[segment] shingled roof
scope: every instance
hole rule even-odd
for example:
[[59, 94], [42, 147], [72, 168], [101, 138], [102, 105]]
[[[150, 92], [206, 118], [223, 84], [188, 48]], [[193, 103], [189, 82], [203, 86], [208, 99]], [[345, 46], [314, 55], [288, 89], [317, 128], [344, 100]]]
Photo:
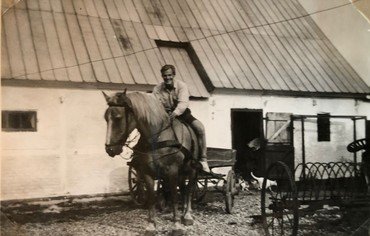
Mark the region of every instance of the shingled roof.
[[[79, 84], [154, 85], [160, 81], [159, 68], [165, 63], [175, 63], [179, 69], [178, 78], [190, 84], [191, 96], [206, 97], [213, 88], [269, 92], [338, 94], [357, 95], [370, 93], [369, 88], [320, 30], [297, 0], [104, 0], [23, 0], [12, 6], [6, 4], [10, 1], [3, 1], [2, 50], [2, 67], [1, 76], [3, 82], [26, 80], [32, 81], [36, 84], [43, 81], [58, 81]], [[157, 41], [187, 43], [190, 47], [160, 47]]]

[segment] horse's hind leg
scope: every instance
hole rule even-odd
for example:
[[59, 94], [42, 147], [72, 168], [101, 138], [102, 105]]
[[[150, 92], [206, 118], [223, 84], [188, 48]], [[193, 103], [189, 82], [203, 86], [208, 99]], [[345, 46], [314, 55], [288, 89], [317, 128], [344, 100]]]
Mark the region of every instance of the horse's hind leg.
[[191, 174], [189, 176], [189, 181], [187, 185], [186, 194], [186, 206], [185, 213], [182, 220], [183, 220], [183, 224], [188, 225], [192, 225], [194, 221], [192, 215], [191, 216], [192, 209], [192, 205], [191, 207], [192, 201], [192, 196], [195, 189], [195, 184], [197, 183], [196, 172], [194, 169]]
[[184, 175], [180, 175], [179, 178], [179, 184], [180, 196], [181, 200], [180, 198], [183, 214], [185, 211], [187, 198], [186, 200], [186, 185], [185, 183], [186, 179]]
[[169, 178], [169, 186], [171, 193], [173, 212], [173, 222], [175, 222], [177, 221], [178, 203], [178, 197], [177, 188], [178, 180], [177, 175], [174, 175]]
[[185, 235], [185, 228], [179, 223], [177, 215], [178, 209], [178, 193], [177, 189], [178, 181], [178, 175], [172, 175], [169, 179], [169, 185], [171, 192], [172, 201], [173, 211], [173, 221], [174, 223], [171, 235]]
[[147, 175], [144, 175], [143, 178], [145, 182], [147, 188], [148, 198], [147, 202], [148, 206], [148, 219], [149, 223], [146, 229], [146, 235], [156, 234], [155, 233], [155, 226], [156, 222], [155, 215], [155, 199], [154, 184], [154, 180], [151, 176]]

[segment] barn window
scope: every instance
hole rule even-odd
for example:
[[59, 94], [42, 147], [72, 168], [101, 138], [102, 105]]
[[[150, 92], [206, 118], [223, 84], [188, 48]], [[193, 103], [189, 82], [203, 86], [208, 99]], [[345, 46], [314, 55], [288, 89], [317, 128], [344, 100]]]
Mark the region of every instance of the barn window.
[[291, 118], [292, 113], [285, 113], [270, 112], [266, 113], [266, 132], [267, 142], [271, 144], [275, 143], [276, 144], [284, 144], [288, 145], [291, 144], [292, 140], [291, 129], [292, 129]]
[[3, 112], [2, 110], [2, 131], [16, 132], [19, 131], [37, 131], [37, 115], [36, 111], [8, 111], [4, 110]]
[[324, 141], [330, 141], [330, 113], [319, 113], [317, 116], [317, 126], [318, 140], [319, 142]]
[[213, 87], [207, 74], [201, 62], [191, 44], [187, 42], [178, 42], [155, 40], [156, 43], [164, 59], [166, 64], [173, 64], [176, 68], [176, 77], [186, 83], [191, 87], [196, 87], [205, 86], [208, 91], [212, 91]]

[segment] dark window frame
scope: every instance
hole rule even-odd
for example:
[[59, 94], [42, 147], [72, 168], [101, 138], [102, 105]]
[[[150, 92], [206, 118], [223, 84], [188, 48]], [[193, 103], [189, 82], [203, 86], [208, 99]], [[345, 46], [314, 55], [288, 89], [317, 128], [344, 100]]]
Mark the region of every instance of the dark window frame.
[[331, 140], [331, 134], [330, 113], [321, 113], [317, 114], [317, 138], [318, 142], [330, 142]]
[[[9, 132], [36, 132], [37, 130], [37, 111], [31, 110], [2, 110], [2, 131]], [[18, 122], [18, 125], [11, 124], [11, 119], [20, 119], [17, 121], [12, 121], [14, 122]], [[27, 122], [27, 118], [29, 121], [29, 125], [25, 123]], [[18, 126], [19, 127], [14, 127], [14, 126]]]

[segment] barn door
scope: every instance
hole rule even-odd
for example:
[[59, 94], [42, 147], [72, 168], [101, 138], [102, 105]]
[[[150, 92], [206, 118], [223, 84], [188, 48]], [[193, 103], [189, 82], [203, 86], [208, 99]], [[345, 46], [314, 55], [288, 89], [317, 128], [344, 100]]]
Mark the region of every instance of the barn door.
[[258, 150], [253, 152], [248, 148], [247, 144], [254, 139], [263, 137], [263, 110], [243, 109], [232, 109], [231, 112], [232, 136], [232, 148], [236, 150], [236, 156], [235, 171], [241, 176], [245, 179], [249, 179], [251, 171], [258, 176], [263, 174], [264, 166], [262, 165], [263, 157], [262, 151]]
[[291, 113], [273, 113], [271, 112], [266, 114], [266, 131], [265, 162], [265, 171], [273, 163], [277, 161], [281, 161], [288, 165], [288, 166], [293, 172], [294, 168], [294, 158], [293, 135], [293, 124], [291, 119], [292, 115]]

